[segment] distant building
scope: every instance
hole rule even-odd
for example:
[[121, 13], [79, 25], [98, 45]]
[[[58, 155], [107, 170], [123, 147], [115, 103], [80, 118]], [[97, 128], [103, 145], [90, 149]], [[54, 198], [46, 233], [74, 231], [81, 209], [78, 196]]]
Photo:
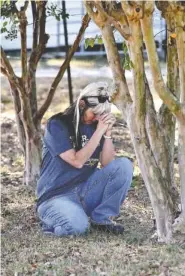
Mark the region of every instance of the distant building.
[[[62, 21], [58, 22], [55, 18], [48, 16], [46, 26], [46, 31], [50, 36], [47, 46], [46, 53], [51, 52], [57, 55], [61, 56], [65, 55], [64, 46], [65, 45], [64, 38], [63, 23]], [[67, 21], [68, 35], [69, 45], [72, 45], [80, 28], [83, 15], [85, 14], [85, 11], [83, 1], [78, 0], [74, 1], [66, 0], [66, 11], [69, 15], [69, 19]], [[97, 55], [101, 55], [105, 54], [104, 47], [103, 45], [95, 44], [93, 48], [89, 47], [85, 50], [85, 38], [93, 38], [97, 35], [100, 35], [100, 31], [98, 27], [91, 21], [86, 31], [83, 39], [78, 50], [75, 54], [76, 56]], [[160, 16], [160, 12], [157, 10], [155, 10], [154, 15], [154, 34], [156, 34], [155, 40], [159, 54], [164, 55], [164, 44], [166, 37], [165, 24], [165, 20]], [[5, 35], [1, 33], [1, 43], [5, 50], [10, 52], [20, 50], [20, 37], [18, 33], [18, 38], [12, 41], [5, 39]], [[27, 48], [30, 49], [32, 44], [32, 18], [31, 7], [29, 7], [27, 11], [28, 22], [27, 33]], [[123, 39], [119, 33], [115, 31], [115, 35], [119, 50], [121, 51]], [[49, 4], [54, 3], [61, 7], [61, 1], [56, 1], [48, 0]]]

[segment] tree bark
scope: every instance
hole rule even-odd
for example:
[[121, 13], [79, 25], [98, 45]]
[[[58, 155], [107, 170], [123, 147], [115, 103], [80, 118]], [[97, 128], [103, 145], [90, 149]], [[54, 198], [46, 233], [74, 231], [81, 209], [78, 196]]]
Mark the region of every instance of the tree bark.
[[[172, 234], [172, 223], [175, 210], [175, 206], [173, 194], [171, 192], [171, 185], [168, 181], [165, 174], [165, 169], [161, 169], [166, 162], [166, 147], [161, 149], [161, 142], [163, 146], [165, 142], [164, 136], [155, 142], [156, 134], [160, 138], [160, 131], [157, 118], [155, 120], [155, 126], [152, 128], [146, 128], [146, 121], [148, 117], [148, 124], [150, 125], [152, 120], [156, 114], [151, 101], [152, 97], [148, 86], [146, 88], [146, 79], [144, 71], [144, 62], [142, 52], [142, 39], [140, 25], [140, 21], [131, 21], [129, 24], [132, 35], [129, 39], [129, 43], [132, 55], [131, 58], [134, 64], [134, 83], [135, 89], [132, 97], [134, 101], [131, 108], [131, 101], [123, 70], [120, 66], [120, 58], [115, 43], [114, 37], [111, 33], [111, 26], [105, 22], [100, 24], [99, 26], [102, 32], [105, 47], [110, 67], [111, 67], [114, 80], [117, 85], [119, 93], [118, 97], [119, 101], [124, 98], [124, 103], [120, 102], [123, 114], [126, 106], [127, 123], [129, 127], [138, 162], [151, 200], [156, 220], [159, 241], [168, 242], [171, 240]], [[146, 97], [146, 90], [150, 99], [150, 108], [153, 107], [153, 115], [149, 109], [149, 101]], [[152, 140], [153, 147], [152, 149], [150, 144]], [[169, 174], [169, 166], [166, 170]]]
[[[131, 121], [128, 117], [128, 124], [130, 127], [132, 140], [134, 145], [137, 158], [145, 184], [149, 193], [156, 220], [158, 237], [159, 241], [168, 242], [171, 240], [172, 234], [172, 224], [175, 207], [175, 201], [171, 192], [171, 184], [168, 177], [170, 174], [167, 157], [167, 148], [166, 148], [164, 136], [160, 135], [159, 132], [160, 128], [157, 120], [154, 121], [154, 117], [153, 114], [155, 114], [154, 107], [152, 100], [152, 96], [145, 76], [143, 52], [142, 46], [143, 44], [141, 32], [140, 21], [138, 20], [128, 20], [132, 35], [132, 37], [129, 41], [132, 61], [134, 65], [133, 69], [134, 73], [134, 116]], [[149, 102], [150, 98], [150, 106], [148, 109]], [[148, 97], [146, 100], [146, 92]], [[157, 135], [158, 139], [155, 139]], [[151, 123], [156, 123], [152, 125]]]
[[160, 97], [170, 110], [178, 119], [183, 121], [184, 123], [185, 121], [185, 112], [180, 103], [177, 97], [170, 92], [165, 85], [164, 81], [162, 77], [161, 71], [159, 66], [159, 62], [155, 44], [153, 31], [152, 26], [152, 14], [147, 14], [141, 19], [141, 23], [143, 36], [147, 51], [149, 61], [153, 79], [155, 89]]
[[[176, 13], [175, 19], [176, 21], [176, 29], [177, 39], [176, 37], [177, 43], [177, 49], [179, 64], [180, 87], [180, 101], [183, 106], [185, 105], [185, 32], [184, 28], [185, 24], [185, 7], [180, 7], [180, 8]], [[178, 151], [179, 169], [180, 177], [181, 197], [181, 215], [179, 219], [178, 228], [178, 230], [185, 233], [185, 123], [181, 121], [178, 121], [178, 132], [179, 136], [178, 143]]]
[[40, 174], [41, 156], [41, 145], [40, 132], [35, 133], [34, 137], [31, 135], [30, 137], [28, 133], [26, 133], [26, 140], [25, 157], [24, 176], [24, 184], [28, 185], [35, 189], [36, 188], [36, 184]]
[[[144, 68], [141, 45], [137, 40], [137, 33], [140, 32], [134, 21], [133, 28], [136, 30], [131, 30], [135, 33], [133, 35], [136, 39], [132, 41], [132, 46], [131, 46], [133, 53], [133, 61], [136, 66], [134, 66], [135, 74], [135, 94], [133, 97], [135, 103], [132, 108], [127, 108], [127, 123], [129, 127], [139, 166], [149, 194], [156, 219], [159, 240], [165, 242], [169, 242], [172, 235], [172, 226], [174, 207], [174, 203], [169, 186], [170, 186], [165, 177], [161, 172], [159, 165], [156, 162], [156, 160], [152, 151], [145, 127], [145, 115], [146, 111], [145, 96], [145, 83]], [[110, 26], [104, 25], [102, 32], [105, 46], [110, 67], [111, 67], [114, 80], [118, 84], [120, 94], [119, 99], [123, 97], [122, 93], [125, 93], [125, 87], [128, 94], [128, 88], [123, 77], [123, 72], [118, 61], [120, 61], [118, 52], [110, 33], [112, 31]], [[165, 153], [161, 149], [160, 141], [155, 147], [161, 150], [160, 154], [161, 158]], [[127, 101], [124, 101], [124, 105], [122, 102], [122, 108], [129, 105]], [[120, 88], [124, 86], [124, 90]], [[156, 134], [154, 132], [151, 136]]]
[[[164, 132], [165, 138], [167, 142], [166, 144], [167, 146], [167, 154], [168, 158], [167, 158], [170, 169], [170, 179], [169, 179], [177, 195], [177, 187], [175, 186], [174, 179], [174, 157], [175, 137], [175, 133], [176, 119], [169, 109], [165, 104], [162, 104], [161, 109], [160, 107], [158, 118], [161, 128]], [[178, 61], [176, 41], [175, 39], [171, 37], [171, 33], [168, 31], [167, 34], [167, 87], [170, 92], [175, 95], [179, 98], [179, 84]], [[172, 12], [168, 12], [163, 10], [163, 15], [166, 20], [167, 28], [167, 30], [175, 30], [175, 20], [174, 16]]]
[[113, 34], [113, 30], [110, 24], [105, 24], [101, 29], [101, 31], [106, 52], [107, 56], [108, 62], [112, 70], [113, 77], [115, 88], [114, 92], [112, 96], [112, 100], [117, 107], [122, 111], [124, 118], [126, 121], [127, 114], [132, 102], [128, 87], [124, 73], [124, 71], [121, 65], [120, 58], [117, 47], [115, 39]]
[[25, 144], [25, 133], [23, 124], [21, 119], [20, 118], [21, 106], [20, 102], [19, 93], [16, 87], [10, 82], [10, 89], [14, 105], [15, 115], [16, 123], [17, 127], [17, 131], [20, 144], [22, 151], [23, 155], [25, 152], [26, 147]]
[[158, 239], [160, 243], [161, 242], [169, 243], [171, 239], [172, 235], [173, 210], [174, 205], [171, 196], [171, 194], [168, 188], [168, 184], [164, 178], [162, 177], [161, 172], [155, 161], [155, 160], [147, 141], [137, 139], [137, 134], [139, 134], [138, 127], [138, 123], [135, 119], [135, 115], [134, 111], [128, 119], [127, 118], [127, 123], [130, 130], [131, 136], [135, 151], [137, 159], [142, 175], [144, 181], [151, 201], [156, 221]]

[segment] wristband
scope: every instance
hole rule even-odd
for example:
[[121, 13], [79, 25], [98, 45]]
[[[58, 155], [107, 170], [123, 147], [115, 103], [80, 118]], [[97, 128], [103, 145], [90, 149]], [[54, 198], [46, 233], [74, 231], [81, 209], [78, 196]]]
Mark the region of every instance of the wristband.
[[102, 136], [106, 139], [113, 139], [111, 138], [113, 137], [104, 135]]

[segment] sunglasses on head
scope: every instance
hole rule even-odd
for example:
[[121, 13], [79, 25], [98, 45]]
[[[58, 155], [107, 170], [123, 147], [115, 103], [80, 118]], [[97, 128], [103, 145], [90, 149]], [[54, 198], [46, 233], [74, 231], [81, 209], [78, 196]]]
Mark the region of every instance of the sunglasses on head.
[[107, 100], [110, 104], [111, 100], [111, 97], [109, 96], [104, 95], [100, 95], [98, 96], [85, 96], [82, 98], [85, 102], [87, 105], [92, 105], [90, 106], [94, 105], [98, 105], [96, 104], [91, 104], [88, 102], [88, 98], [97, 98], [100, 104], [101, 103], [105, 103]]

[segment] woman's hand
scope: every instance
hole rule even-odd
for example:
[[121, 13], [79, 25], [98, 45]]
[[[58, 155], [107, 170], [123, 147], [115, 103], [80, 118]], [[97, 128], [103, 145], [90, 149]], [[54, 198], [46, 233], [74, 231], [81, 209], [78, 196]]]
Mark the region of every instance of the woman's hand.
[[114, 124], [116, 120], [114, 116], [115, 115], [110, 114], [112, 113], [108, 113], [106, 114], [105, 114], [98, 116], [97, 117], [98, 122], [97, 129], [101, 129], [103, 132], [104, 133], [108, 131], [111, 131]]
[[107, 114], [103, 114], [105, 115], [100, 116], [102, 121], [106, 124], [108, 124], [107, 132], [108, 131], [112, 130], [113, 125], [115, 124], [116, 120], [113, 114], [109, 113]]
[[96, 117], [98, 121], [97, 130], [100, 130], [104, 133], [103, 134], [107, 131], [108, 127], [108, 123], [106, 123], [106, 120], [103, 120], [104, 116], [103, 118], [104, 115], [100, 116], [98, 116]]

